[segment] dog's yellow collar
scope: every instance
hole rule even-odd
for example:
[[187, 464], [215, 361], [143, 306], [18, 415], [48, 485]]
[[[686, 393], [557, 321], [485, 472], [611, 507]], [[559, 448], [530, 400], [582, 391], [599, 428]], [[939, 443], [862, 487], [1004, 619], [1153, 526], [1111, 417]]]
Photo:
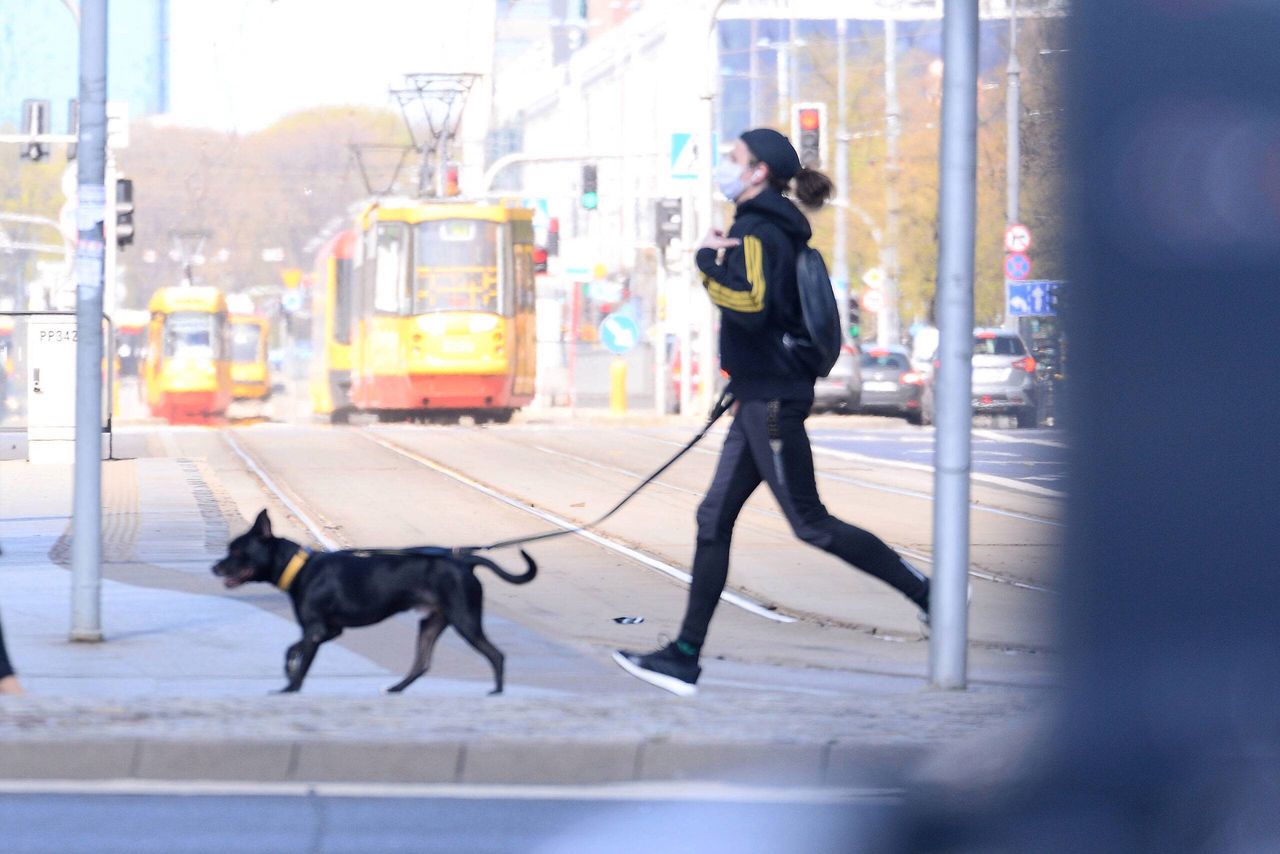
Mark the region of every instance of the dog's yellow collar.
[[305, 549], [300, 547], [295, 554], [289, 561], [276, 584], [281, 591], [287, 592], [299, 572], [309, 557], [309, 552]]

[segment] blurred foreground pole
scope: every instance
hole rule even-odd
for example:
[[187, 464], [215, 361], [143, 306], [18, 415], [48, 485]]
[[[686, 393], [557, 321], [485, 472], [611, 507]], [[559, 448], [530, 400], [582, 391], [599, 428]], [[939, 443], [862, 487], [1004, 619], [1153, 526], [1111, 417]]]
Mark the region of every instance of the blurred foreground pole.
[[[1275, 852], [1280, 835], [1280, 554], [1280, 480], [1275, 476], [1276, 425], [1280, 423], [1280, 371], [1240, 369], [1273, 362], [1280, 319], [1280, 187], [1276, 165], [1280, 123], [1280, 5], [1256, 0], [1080, 0], [1071, 6], [1067, 98], [1071, 286], [1061, 297], [1068, 335], [1070, 486], [1057, 622], [1063, 673], [1047, 728], [1020, 761], [1001, 756], [999, 768], [1027, 768], [1021, 779], [976, 780], [973, 764], [956, 759], [951, 803], [935, 791], [922, 793], [915, 833], [899, 850], [1011, 852]], [[1197, 406], [1185, 390], [1212, 388], [1213, 399], [1239, 405]], [[1115, 393], [1118, 365], [1140, 393]]]
[[107, 0], [84, 0], [81, 6], [79, 98], [80, 119], [78, 146], [78, 217], [79, 237], [76, 255], [76, 312], [77, 316], [75, 446], [72, 546], [72, 616], [70, 638], [76, 641], [98, 641], [102, 639], [100, 613], [101, 571], [101, 496], [103, 309], [106, 125], [107, 68]]
[[978, 11], [977, 0], [946, 0], [943, 28], [944, 65], [939, 210], [939, 259], [937, 301], [940, 363], [936, 388], [936, 442], [933, 539], [934, 559], [931, 598], [930, 681], [936, 688], [961, 689], [966, 686], [967, 646], [967, 599], [969, 543], [969, 499], [971, 407], [970, 385], [972, 348], [974, 259], [975, 255]]

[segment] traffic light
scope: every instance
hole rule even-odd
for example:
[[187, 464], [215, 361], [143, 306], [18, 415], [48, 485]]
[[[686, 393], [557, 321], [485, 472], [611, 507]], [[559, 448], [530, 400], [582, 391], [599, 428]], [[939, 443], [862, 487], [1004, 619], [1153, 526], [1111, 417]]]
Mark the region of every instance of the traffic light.
[[546, 243], [546, 249], [548, 257], [558, 257], [560, 249], [560, 223], [558, 218], [553, 217], [548, 220]]
[[119, 178], [116, 184], [116, 241], [117, 247], [122, 248], [133, 243], [134, 237], [133, 215], [134, 211], [132, 180], [127, 178]]
[[666, 251], [672, 242], [680, 238], [682, 230], [682, 200], [678, 198], [663, 198], [655, 200], [655, 242], [659, 249]]
[[[50, 103], [46, 100], [27, 99], [23, 101], [21, 131], [25, 135], [34, 136], [43, 135], [49, 133], [49, 122]], [[20, 148], [20, 157], [36, 162], [43, 160], [49, 153], [49, 144], [33, 141], [22, 144]]]
[[593, 210], [597, 208], [598, 204], [597, 166], [593, 164], [584, 164], [582, 172], [582, 185], [581, 204], [584, 209]]
[[850, 291], [848, 298], [848, 326], [850, 338], [855, 342], [859, 341], [860, 335], [860, 307], [856, 296]]
[[793, 113], [793, 138], [802, 166], [812, 169], [820, 169], [823, 163], [825, 147], [823, 136], [826, 109], [825, 104], [817, 103], [796, 104]]

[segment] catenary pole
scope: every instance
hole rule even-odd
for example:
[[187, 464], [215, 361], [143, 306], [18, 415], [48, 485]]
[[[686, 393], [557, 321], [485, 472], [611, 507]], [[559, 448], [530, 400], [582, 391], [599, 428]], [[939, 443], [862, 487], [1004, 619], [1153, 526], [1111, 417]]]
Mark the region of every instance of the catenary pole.
[[835, 158], [835, 180], [837, 197], [835, 203], [832, 277], [842, 329], [847, 334], [849, 327], [849, 314], [848, 297], [850, 289], [847, 250], [847, 211], [849, 200], [847, 103], [846, 45], [847, 21], [843, 16], [836, 21], [837, 56], [837, 116]]
[[78, 148], [78, 211], [79, 239], [76, 255], [76, 318], [77, 322], [75, 436], [72, 544], [72, 616], [70, 638], [76, 641], [102, 640], [100, 606], [101, 580], [101, 497], [103, 305], [106, 138], [107, 52], [107, 0], [86, 0], [81, 4], [79, 101], [80, 117]]
[[897, 344], [899, 340], [899, 298], [900, 294], [898, 248], [899, 224], [899, 188], [900, 170], [898, 162], [898, 141], [900, 133], [900, 109], [898, 97], [896, 60], [897, 46], [896, 18], [897, 10], [893, 7], [886, 16], [884, 21], [885, 81], [886, 199], [885, 240], [882, 254], [884, 259], [883, 306], [877, 322], [877, 343], [883, 346]]
[[930, 681], [936, 688], [963, 689], [966, 685], [967, 651], [967, 579], [969, 544], [969, 499], [971, 407], [971, 378], [976, 182], [978, 0], [946, 0], [943, 28], [944, 63], [940, 176], [938, 302], [940, 367], [937, 375], [934, 528], [934, 571], [931, 598]]
[[[1006, 225], [1010, 226], [1019, 223], [1020, 165], [1020, 75], [1021, 69], [1017, 54], [1017, 0], [1012, 0], [1010, 12], [1010, 34], [1009, 57], [1006, 70], [1007, 80], [1006, 106], [1007, 112], [1007, 192]], [[1015, 332], [1018, 328], [1018, 318], [1006, 315], [1005, 328]]]

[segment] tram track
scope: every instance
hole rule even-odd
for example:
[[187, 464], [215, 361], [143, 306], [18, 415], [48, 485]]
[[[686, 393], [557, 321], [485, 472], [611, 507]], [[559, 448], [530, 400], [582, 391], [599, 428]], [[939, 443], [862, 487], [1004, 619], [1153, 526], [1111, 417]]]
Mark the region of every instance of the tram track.
[[[971, 577], [994, 583], [1009, 585], [1021, 589], [1043, 593], [1058, 594], [1057, 590], [1051, 587], [1026, 581], [1015, 577], [970, 566], [968, 572]], [[542, 453], [571, 461], [583, 465], [638, 479], [644, 477], [647, 473], [637, 472], [565, 452], [542, 445], [527, 445]], [[907, 558], [932, 565], [933, 558], [930, 552], [894, 543], [889, 544]], [[704, 493], [661, 480], [655, 480], [652, 485], [690, 496], [701, 497]], [[766, 508], [749, 506], [744, 509], [755, 514], [786, 522], [784, 514]]]
[[[476, 480], [445, 464], [424, 455], [369, 428], [359, 428], [362, 435], [372, 443], [507, 505], [519, 509], [555, 526], [568, 530], [576, 528], [582, 521], [562, 517], [531, 505], [522, 499]], [[918, 639], [917, 635], [887, 630], [880, 627], [847, 620], [778, 602], [771, 606], [763, 605], [742, 594], [727, 590], [722, 595], [722, 600], [757, 615], [778, 622], [792, 623], [801, 620], [847, 629], [869, 635], [883, 641], [900, 643]], [[688, 587], [690, 577], [688, 573], [617, 538], [592, 531], [574, 531], [573, 535], [581, 537], [671, 577]], [[1034, 644], [970, 639], [971, 646], [1015, 654], [1037, 654], [1051, 652], [1051, 647]], [[973, 576], [985, 581], [1015, 587], [1029, 592], [1056, 593], [1051, 588], [1003, 577], [981, 570], [970, 570]], [[910, 558], [932, 562], [930, 556], [913, 549], [902, 549], [903, 554]], [[630, 475], [635, 473], [591, 461], [594, 465]], [[690, 490], [663, 483], [667, 488], [693, 494]], [[541, 451], [544, 447], [531, 445]]]

